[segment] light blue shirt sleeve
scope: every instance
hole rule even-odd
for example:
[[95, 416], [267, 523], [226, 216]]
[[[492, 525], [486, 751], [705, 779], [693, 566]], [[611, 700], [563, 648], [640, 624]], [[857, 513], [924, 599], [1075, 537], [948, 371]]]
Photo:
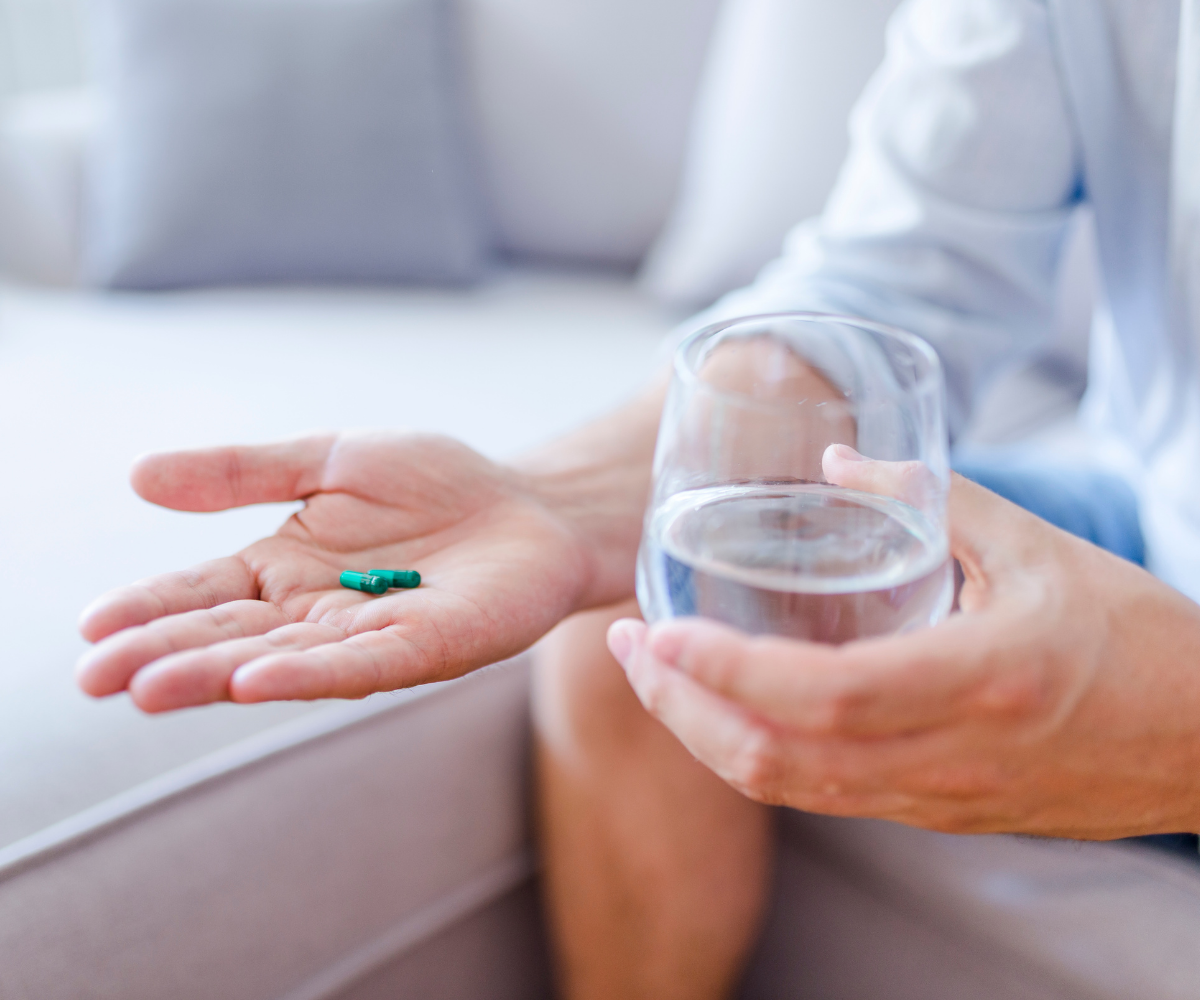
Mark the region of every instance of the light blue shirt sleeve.
[[1081, 195], [1079, 144], [1057, 64], [1048, 10], [1040, 0], [907, 0], [890, 25], [886, 60], [869, 85], [851, 119], [852, 150], [823, 216], [799, 226], [788, 238], [783, 256], [766, 268], [753, 285], [725, 297], [696, 320], [702, 324], [738, 315], [798, 308], [846, 313], [901, 327], [927, 339], [938, 350], [947, 373], [952, 434], [964, 426], [979, 388], [1002, 366], [1033, 350], [1052, 333], [1058, 263], [1071, 213]]

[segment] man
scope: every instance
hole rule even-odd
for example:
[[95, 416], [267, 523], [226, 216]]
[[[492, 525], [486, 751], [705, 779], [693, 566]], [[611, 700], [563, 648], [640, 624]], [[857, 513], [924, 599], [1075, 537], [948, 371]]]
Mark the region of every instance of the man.
[[[504, 468], [444, 439], [403, 436], [313, 439], [266, 447], [154, 456], [134, 468], [134, 485], [148, 500], [192, 511], [304, 498], [308, 505], [273, 536], [239, 554], [113, 592], [86, 611], [81, 628], [97, 645], [81, 666], [81, 685], [96, 696], [125, 690], [152, 712], [222, 699], [350, 697], [454, 676], [526, 648], [566, 616], [583, 611], [548, 640], [539, 666], [535, 706], [550, 903], [567, 997], [723, 997], [731, 988], [757, 932], [769, 867], [768, 803], [955, 832], [1016, 832], [1096, 840], [1200, 830], [1200, 609], [1200, 472], [1200, 315], [1193, 297], [1200, 272], [1200, 0], [909, 0], [892, 26], [887, 60], [855, 114], [853, 152], [823, 220], [798, 231], [782, 260], [703, 319], [795, 307], [857, 314], [915, 331], [935, 345], [948, 372], [952, 422], [961, 428], [985, 374], [1047, 336], [1056, 264], [1070, 212], [1085, 199], [1095, 211], [1105, 286], [1086, 408], [1113, 465], [1137, 485], [1151, 575], [959, 479], [951, 495], [952, 550], [964, 568], [963, 613], [934, 630], [828, 648], [744, 635], [698, 620], [648, 629], [627, 617], [662, 388], [607, 419]], [[403, 596], [371, 600], [336, 587], [339, 569], [372, 565], [419, 567], [429, 586]], [[846, 476], [877, 484], [889, 469], [842, 454]], [[1127, 504], [1120, 484], [1104, 476], [1084, 505]], [[600, 641], [615, 619], [608, 640], [648, 715]]]

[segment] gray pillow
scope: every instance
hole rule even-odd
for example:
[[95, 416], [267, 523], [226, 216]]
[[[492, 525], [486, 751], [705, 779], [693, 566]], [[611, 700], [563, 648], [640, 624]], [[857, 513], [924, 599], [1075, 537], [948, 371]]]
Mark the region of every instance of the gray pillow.
[[99, 72], [110, 112], [91, 162], [84, 265], [89, 278], [102, 286], [143, 289], [222, 283], [310, 281], [463, 283], [478, 276], [487, 250], [480, 200], [472, 180], [455, 81], [451, 14], [444, 0], [102, 0], [97, 21]]

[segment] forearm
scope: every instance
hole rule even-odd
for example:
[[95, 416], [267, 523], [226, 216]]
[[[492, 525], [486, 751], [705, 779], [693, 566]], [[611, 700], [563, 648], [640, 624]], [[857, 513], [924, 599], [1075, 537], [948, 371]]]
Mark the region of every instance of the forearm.
[[630, 403], [603, 418], [518, 458], [511, 464], [524, 483], [578, 538], [589, 560], [589, 578], [583, 590], [579, 610], [610, 604], [632, 595], [634, 584], [634, 568], [645, 508], [649, 495], [653, 456], [667, 383], [665, 373]]

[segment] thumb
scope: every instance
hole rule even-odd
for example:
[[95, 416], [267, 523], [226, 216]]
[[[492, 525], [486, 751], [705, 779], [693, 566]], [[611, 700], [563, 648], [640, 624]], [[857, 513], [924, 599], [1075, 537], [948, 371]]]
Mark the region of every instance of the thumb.
[[940, 496], [946, 485], [924, 463], [917, 461], [885, 461], [866, 458], [849, 446], [842, 444], [829, 445], [823, 455], [822, 462], [824, 474], [830, 483], [863, 492], [892, 497], [925, 512], [932, 507], [941, 509]]
[[965, 583], [960, 602], [966, 611], [981, 596], [987, 586], [1006, 576], [1005, 572], [1027, 563], [1045, 541], [1044, 530], [1057, 531], [1034, 515], [978, 484], [953, 472], [949, 503], [949, 527], [951, 551], [962, 567]]
[[149, 501], [171, 509], [201, 512], [210, 512], [258, 503], [283, 502], [301, 499], [319, 490], [325, 466], [336, 439], [332, 434], [262, 446], [232, 447], [151, 454], [138, 458], [131, 471], [131, 483], [138, 495]]
[[[1032, 526], [1040, 523], [1034, 516], [976, 483], [954, 473], [951, 479], [948, 510], [951, 553], [962, 566], [966, 584], [963, 594], [964, 607], [984, 592], [989, 582], [1005, 569], [1019, 563], [1025, 555], [1026, 541], [1038, 533]], [[870, 493], [892, 497], [926, 511], [935, 504], [942, 482], [925, 464], [917, 461], [891, 462], [865, 458], [852, 448], [840, 444], [830, 446], [823, 455], [823, 469], [828, 480], [833, 484]]]

